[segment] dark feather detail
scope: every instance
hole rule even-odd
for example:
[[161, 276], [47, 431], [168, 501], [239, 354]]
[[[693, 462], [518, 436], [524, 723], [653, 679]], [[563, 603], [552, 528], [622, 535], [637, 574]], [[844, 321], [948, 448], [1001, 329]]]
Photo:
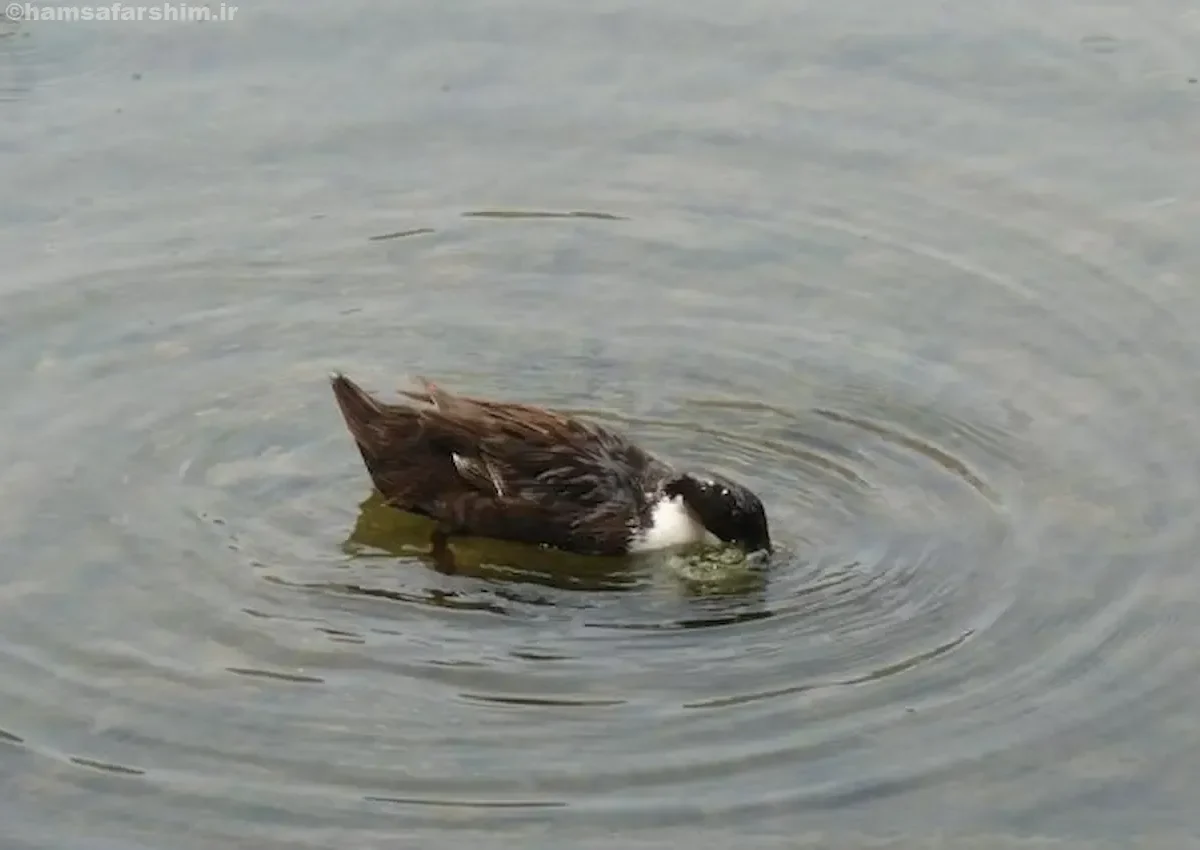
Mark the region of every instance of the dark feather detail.
[[445, 533], [497, 538], [550, 546], [586, 554], [624, 554], [632, 531], [648, 520], [651, 498], [673, 474], [669, 467], [608, 428], [559, 412], [525, 404], [490, 401], [452, 394], [421, 378], [421, 391], [402, 391], [402, 395], [416, 404], [380, 402], [342, 374], [331, 376], [333, 393], [377, 491], [394, 507], [433, 518]]

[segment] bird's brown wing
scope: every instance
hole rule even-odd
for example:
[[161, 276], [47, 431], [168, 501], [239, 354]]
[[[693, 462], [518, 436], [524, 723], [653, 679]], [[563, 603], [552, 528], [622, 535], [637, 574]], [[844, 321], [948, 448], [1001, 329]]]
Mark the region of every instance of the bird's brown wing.
[[561, 442], [573, 437], [586, 439], [594, 426], [562, 412], [527, 404], [482, 399], [452, 393], [441, 388], [425, 378], [417, 378], [424, 392], [402, 390], [401, 395], [427, 404], [446, 416], [455, 418], [465, 424], [470, 423], [481, 433], [499, 430], [520, 438], [540, 437]]
[[396, 507], [431, 517], [453, 532], [549, 544], [578, 551], [619, 552], [631, 525], [645, 508], [640, 476], [658, 465], [655, 459], [607, 429], [558, 412], [521, 404], [489, 401], [454, 395], [424, 381], [424, 393], [404, 393], [429, 407], [381, 404], [347, 379], [334, 382], [335, 394], [377, 489]]
[[523, 404], [488, 401], [450, 394], [426, 382], [426, 396], [434, 406], [423, 412], [424, 419], [452, 449], [461, 472], [478, 487], [498, 497], [522, 499], [540, 504], [562, 516], [571, 514], [577, 522], [585, 523], [620, 510], [634, 509], [642, 496], [642, 476], [657, 467], [658, 461], [608, 428], [563, 413]]

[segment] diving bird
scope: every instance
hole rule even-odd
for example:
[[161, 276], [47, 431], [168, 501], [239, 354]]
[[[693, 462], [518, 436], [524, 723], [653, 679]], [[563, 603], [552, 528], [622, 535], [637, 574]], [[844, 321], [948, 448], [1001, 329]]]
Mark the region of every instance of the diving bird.
[[772, 551], [766, 512], [759, 498], [743, 485], [714, 474], [677, 470], [611, 429], [559, 411], [532, 405], [459, 396], [419, 377], [420, 390], [401, 392], [407, 401], [384, 403], [339, 372], [329, 376], [336, 401], [375, 488], [390, 506], [433, 520], [435, 551], [452, 536], [484, 537], [550, 547], [578, 554], [616, 556], [702, 542], [733, 544], [748, 553]]

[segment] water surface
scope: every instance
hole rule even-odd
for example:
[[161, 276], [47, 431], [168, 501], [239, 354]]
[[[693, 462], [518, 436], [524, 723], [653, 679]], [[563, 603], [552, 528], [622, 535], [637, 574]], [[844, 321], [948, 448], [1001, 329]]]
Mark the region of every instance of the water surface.
[[[949, 7], [942, 3], [616, 2], [322, 3], [263, 0], [225, 24], [6, 24], [0, 32], [0, 388], [0, 816], [7, 847], [56, 848], [598, 846], [618, 832], [623, 846], [1027, 847], [1143, 843], [1176, 849], [1200, 833], [1198, 478], [1200, 471], [1200, 250], [1197, 246], [1200, 16], [1181, 1]], [[563, 560], [484, 542], [463, 542], [457, 575], [431, 568], [418, 525], [377, 506], [324, 380], [334, 367], [385, 393], [423, 373], [457, 390], [564, 406], [615, 423], [664, 456], [734, 474], [764, 497], [781, 552], [763, 580], [714, 585], [659, 560], [630, 565]]]

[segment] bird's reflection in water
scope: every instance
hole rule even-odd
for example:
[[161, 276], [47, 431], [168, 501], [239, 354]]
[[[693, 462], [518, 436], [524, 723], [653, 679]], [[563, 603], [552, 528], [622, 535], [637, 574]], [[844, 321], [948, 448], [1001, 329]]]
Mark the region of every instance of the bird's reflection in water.
[[[416, 560], [441, 572], [501, 584], [523, 584], [563, 590], [598, 592], [646, 590], [673, 585], [685, 595], [703, 597], [752, 594], [763, 589], [766, 573], [762, 566], [748, 563], [739, 553], [705, 547], [616, 558], [579, 555], [492, 539], [454, 538], [449, 543], [449, 557], [435, 553], [431, 541], [433, 525], [429, 520], [388, 507], [374, 491], [361, 503], [355, 524], [342, 549], [360, 563], [367, 558]], [[363, 587], [362, 593], [376, 594]]]
[[582, 556], [550, 549], [489, 539], [458, 537], [450, 539], [448, 557], [435, 555], [432, 544], [433, 523], [422, 517], [399, 511], [386, 505], [378, 494], [373, 492], [360, 506], [355, 525], [343, 546], [345, 552], [358, 558], [376, 557], [418, 560], [444, 573], [497, 582], [522, 582], [560, 589], [591, 591], [631, 590], [647, 582], [645, 559]]

